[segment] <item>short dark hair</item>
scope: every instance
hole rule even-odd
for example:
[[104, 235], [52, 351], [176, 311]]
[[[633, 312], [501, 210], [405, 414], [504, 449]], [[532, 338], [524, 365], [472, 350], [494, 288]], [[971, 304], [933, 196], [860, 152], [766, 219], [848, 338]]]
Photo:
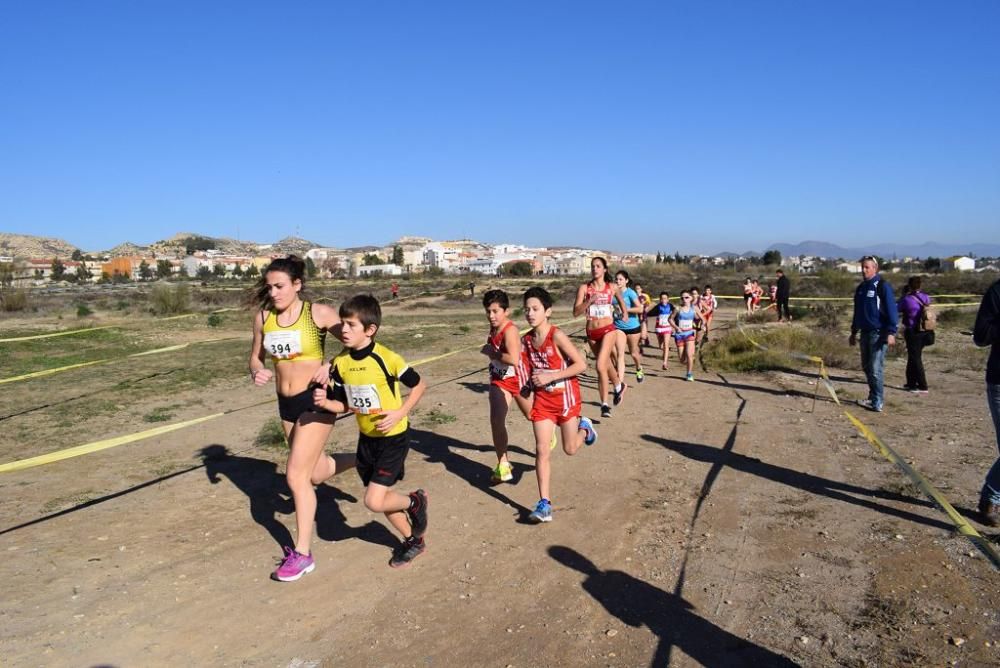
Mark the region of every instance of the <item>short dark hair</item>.
[[503, 310], [507, 310], [509, 307], [509, 298], [506, 292], [500, 289], [491, 289], [484, 294], [482, 302], [484, 309], [488, 309], [491, 304], [498, 304]]
[[526, 304], [529, 298], [535, 298], [539, 300], [545, 309], [550, 309], [554, 303], [549, 292], [543, 288], [538, 286], [534, 286], [525, 291], [523, 298], [523, 303]]
[[706, 284], [704, 287], [704, 290], [708, 290], [713, 288], [712, 287], [710, 284]]
[[381, 320], [381, 310], [379, 302], [373, 295], [367, 294], [362, 294], [350, 298], [341, 304], [339, 311], [340, 318], [357, 317], [362, 324], [366, 329], [372, 325], [380, 328]]
[[669, 300], [669, 295], [668, 291], [664, 290], [665, 291], [661, 291], [659, 296], [662, 297], [666, 296]]
[[784, 274], [783, 270], [779, 268], [779, 269], [776, 270], [776, 275], [780, 275], [783, 276]]

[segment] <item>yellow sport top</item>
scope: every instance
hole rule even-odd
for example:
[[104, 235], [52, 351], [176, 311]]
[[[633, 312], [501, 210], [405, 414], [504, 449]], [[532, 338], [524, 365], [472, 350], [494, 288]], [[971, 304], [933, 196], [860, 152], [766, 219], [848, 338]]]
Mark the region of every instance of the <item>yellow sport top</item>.
[[317, 327], [311, 316], [311, 302], [304, 301], [298, 318], [291, 326], [283, 327], [277, 323], [277, 313], [273, 310], [268, 311], [262, 326], [264, 348], [275, 363], [289, 361], [324, 360], [325, 333]]
[[378, 438], [400, 434], [408, 429], [408, 418], [404, 417], [388, 432], [382, 433], [375, 427], [385, 412], [400, 408], [402, 402], [400, 384], [412, 388], [419, 383], [419, 375], [407, 365], [402, 357], [378, 343], [373, 342], [362, 350], [344, 350], [331, 360], [331, 379], [333, 383], [333, 397], [344, 403], [356, 416], [360, 432], [366, 436]]

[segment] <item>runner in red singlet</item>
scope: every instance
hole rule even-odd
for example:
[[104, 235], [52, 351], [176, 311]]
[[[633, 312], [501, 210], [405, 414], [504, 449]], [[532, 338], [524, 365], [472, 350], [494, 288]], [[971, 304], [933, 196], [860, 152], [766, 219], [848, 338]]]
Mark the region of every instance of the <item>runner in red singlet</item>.
[[627, 312], [627, 306], [623, 297], [611, 278], [605, 258], [598, 256], [591, 260], [592, 280], [579, 288], [573, 310], [574, 316], [587, 315], [586, 330], [589, 345], [596, 359], [599, 396], [601, 404], [602, 417], [611, 417], [611, 407], [606, 403], [610, 380], [614, 386], [614, 405], [619, 404], [627, 387], [611, 363], [611, 356], [615, 341], [615, 328], [613, 318], [613, 301], [617, 299], [622, 313]]

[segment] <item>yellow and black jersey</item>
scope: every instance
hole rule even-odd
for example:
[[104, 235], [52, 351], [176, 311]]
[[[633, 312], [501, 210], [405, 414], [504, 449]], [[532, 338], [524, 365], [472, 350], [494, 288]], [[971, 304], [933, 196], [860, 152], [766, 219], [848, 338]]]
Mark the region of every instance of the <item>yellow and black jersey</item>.
[[384, 437], [404, 433], [408, 427], [408, 419], [404, 418], [391, 430], [385, 433], [378, 431], [375, 425], [381, 420], [381, 413], [397, 409], [402, 405], [400, 383], [412, 389], [420, 382], [419, 374], [407, 365], [403, 358], [380, 344], [373, 342], [362, 350], [345, 349], [331, 361], [331, 377], [334, 399], [342, 402], [356, 415], [360, 431], [370, 437]]
[[323, 360], [324, 353], [325, 332], [320, 330], [312, 319], [310, 302], [303, 301], [299, 316], [295, 322], [287, 327], [278, 324], [276, 311], [261, 311], [263, 343], [266, 353], [270, 355], [275, 363], [290, 361]]

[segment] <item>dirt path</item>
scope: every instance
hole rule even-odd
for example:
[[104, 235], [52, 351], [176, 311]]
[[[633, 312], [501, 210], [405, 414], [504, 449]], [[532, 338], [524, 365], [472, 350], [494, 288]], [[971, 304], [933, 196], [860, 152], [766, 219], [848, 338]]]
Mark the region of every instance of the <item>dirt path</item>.
[[[677, 370], [649, 372], [610, 419], [597, 422], [601, 440], [575, 457], [554, 456], [554, 522], [537, 527], [523, 522], [537, 498], [526, 422], [511, 419], [515, 484], [488, 486], [492, 456], [482, 374], [445, 382], [481, 368], [481, 356], [465, 352], [422, 370], [434, 387], [416, 415], [404, 489], [421, 485], [431, 493], [430, 550], [406, 571], [386, 567], [394, 537], [359, 501], [363, 491], [353, 472], [320, 486], [316, 571], [295, 584], [280, 584], [267, 579], [293, 524], [280, 453], [249, 446], [274, 406], [243, 411], [169, 436], [1, 477], [0, 548], [5, 555], [0, 623], [2, 665], [495, 666], [838, 665], [995, 665], [1000, 659], [1000, 576], [854, 432], [829, 401], [813, 401], [809, 375], [786, 373], [751, 376], [699, 373], [697, 383], [683, 382]], [[961, 507], [970, 506], [992, 455], [992, 428], [982, 402], [981, 374], [948, 373], [931, 403], [890, 389], [891, 412], [867, 420]], [[261, 397], [247, 386], [212, 392], [211, 401], [246, 406]], [[357, 429], [348, 421], [334, 430], [333, 450], [352, 450]], [[151, 476], [142, 465], [152, 459], [181, 464]], [[856, 373], [834, 371], [842, 386], [857, 393]], [[88, 498], [59, 515], [51, 500]], [[584, 399], [594, 401], [593, 378], [584, 379]], [[435, 425], [429, 411], [457, 420]]]

